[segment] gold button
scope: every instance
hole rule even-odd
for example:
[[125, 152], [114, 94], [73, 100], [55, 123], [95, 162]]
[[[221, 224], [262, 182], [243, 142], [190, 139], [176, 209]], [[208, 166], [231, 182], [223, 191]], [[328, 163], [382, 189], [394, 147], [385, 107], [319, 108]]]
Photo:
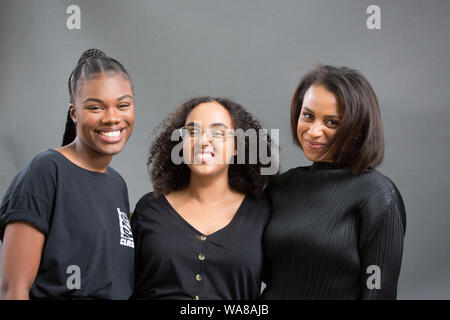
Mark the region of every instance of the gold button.
[[207, 238], [207, 237], [203, 235], [200, 237], [201, 241], [205, 241]]
[[194, 298], [194, 300], [199, 300], [199, 296], [197, 294]]
[[202, 253], [201, 252], [198, 256], [198, 259], [202, 261], [205, 259], [205, 255]]
[[202, 279], [201, 275], [199, 274], [197, 274], [195, 278], [196, 278], [197, 281], [201, 281]]

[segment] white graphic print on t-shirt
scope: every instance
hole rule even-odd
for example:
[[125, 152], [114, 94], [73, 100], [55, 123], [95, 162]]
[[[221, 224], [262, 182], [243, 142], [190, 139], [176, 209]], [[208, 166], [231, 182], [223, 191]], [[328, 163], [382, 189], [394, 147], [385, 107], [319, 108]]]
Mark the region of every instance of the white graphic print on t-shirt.
[[120, 231], [121, 235], [120, 244], [127, 247], [134, 248], [134, 242], [131, 228], [130, 223], [128, 217], [125, 212], [122, 212], [119, 207], [117, 210], [119, 218]]

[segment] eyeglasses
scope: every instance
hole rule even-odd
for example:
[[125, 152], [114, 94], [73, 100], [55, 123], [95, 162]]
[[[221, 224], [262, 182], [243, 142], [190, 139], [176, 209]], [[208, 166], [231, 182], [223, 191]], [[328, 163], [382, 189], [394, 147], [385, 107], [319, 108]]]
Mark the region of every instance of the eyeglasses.
[[209, 128], [202, 131], [199, 127], [193, 126], [185, 126], [179, 129], [182, 138], [184, 139], [188, 138], [193, 139], [201, 139], [203, 133], [206, 133], [208, 139], [216, 141], [221, 142], [225, 141], [228, 137], [234, 135], [234, 130], [225, 128]]

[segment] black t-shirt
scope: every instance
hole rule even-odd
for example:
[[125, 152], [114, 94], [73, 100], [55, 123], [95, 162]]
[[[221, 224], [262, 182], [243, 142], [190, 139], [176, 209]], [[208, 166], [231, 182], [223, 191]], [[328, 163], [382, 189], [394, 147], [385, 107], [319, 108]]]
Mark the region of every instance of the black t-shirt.
[[129, 204], [126, 184], [120, 175], [112, 168], [108, 168], [106, 173], [90, 171], [77, 166], [55, 150], [48, 150], [39, 154], [15, 176], [3, 199], [0, 211], [0, 237], [2, 241], [6, 224], [18, 221], [27, 222], [31, 224], [45, 235], [45, 242], [42, 253], [42, 257], [38, 272], [30, 291], [30, 298], [79, 298], [128, 299], [134, 288], [134, 244], [129, 219]]
[[255, 299], [259, 296], [263, 263], [262, 235], [270, 213], [268, 200], [264, 197], [254, 199], [246, 196], [230, 223], [223, 228], [207, 236], [198, 231], [178, 214], [163, 195], [155, 198], [150, 193], [143, 196], [137, 204], [131, 220], [136, 246], [136, 290], [133, 297], [139, 299], [216, 299], [220, 300]]

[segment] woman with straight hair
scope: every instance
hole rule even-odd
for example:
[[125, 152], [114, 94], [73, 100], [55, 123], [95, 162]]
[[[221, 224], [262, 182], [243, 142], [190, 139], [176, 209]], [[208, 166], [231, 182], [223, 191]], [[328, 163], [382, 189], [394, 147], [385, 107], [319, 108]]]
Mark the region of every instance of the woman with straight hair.
[[117, 60], [106, 56], [101, 50], [91, 49], [83, 53], [71, 74], [68, 83], [70, 102], [62, 146], [39, 153], [16, 175], [5, 194], [0, 208], [0, 237], [3, 241], [0, 298], [8, 299], [128, 299], [134, 289], [134, 244], [129, 221], [129, 207], [127, 187], [122, 177], [109, 164], [113, 156], [121, 151], [131, 134], [134, 126], [134, 96], [130, 75]]
[[368, 81], [359, 71], [345, 67], [321, 65], [303, 77], [294, 93], [291, 106], [291, 127], [294, 143], [302, 149], [306, 158], [314, 163], [310, 166], [293, 168], [275, 178], [269, 189], [272, 205], [272, 215], [264, 235], [264, 248], [271, 267], [262, 299], [395, 299], [401, 264], [406, 221], [405, 207], [401, 195], [392, 181], [375, 169], [382, 162], [384, 154], [384, 138], [378, 101], [374, 91]]

